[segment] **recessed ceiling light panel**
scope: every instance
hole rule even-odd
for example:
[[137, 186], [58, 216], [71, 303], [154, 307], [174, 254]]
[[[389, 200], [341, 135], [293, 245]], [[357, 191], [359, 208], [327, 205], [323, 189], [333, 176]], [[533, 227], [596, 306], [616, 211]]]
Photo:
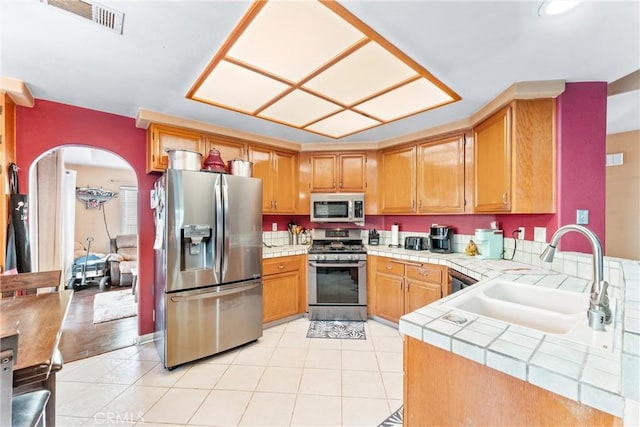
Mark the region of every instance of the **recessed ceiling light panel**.
[[399, 84], [408, 79], [418, 75], [416, 71], [403, 62], [398, 60], [391, 53], [375, 42], [370, 42], [350, 55], [335, 64], [306, 83], [305, 87], [339, 101], [346, 105], [350, 105]]
[[201, 100], [209, 100], [214, 104], [232, 106], [236, 109], [251, 114], [275, 96], [287, 89], [287, 85], [258, 73], [222, 60], [215, 69], [210, 73], [196, 92], [194, 97]]
[[306, 127], [306, 129], [321, 134], [335, 138], [339, 138], [345, 136], [367, 129], [374, 127], [380, 124], [380, 122], [359, 113], [347, 110], [339, 113]]
[[354, 107], [358, 110], [388, 122], [439, 106], [451, 102], [451, 97], [436, 86], [430, 82], [424, 79], [420, 79], [379, 96]]
[[330, 102], [301, 90], [295, 90], [259, 113], [259, 117], [265, 118], [295, 126], [300, 127], [317, 120], [317, 118], [327, 116], [342, 109], [339, 105]]
[[296, 1], [282, 0], [255, 1], [187, 94], [188, 98], [284, 124], [333, 138], [339, 138], [348, 135], [461, 99], [457, 94], [335, 1], [317, 0]]
[[266, 70], [291, 81], [298, 81], [308, 75], [327, 61], [364, 37], [362, 33], [350, 25], [321, 4], [315, 1], [268, 1], [260, 13], [247, 28], [229, 51], [228, 55], [259, 68]]

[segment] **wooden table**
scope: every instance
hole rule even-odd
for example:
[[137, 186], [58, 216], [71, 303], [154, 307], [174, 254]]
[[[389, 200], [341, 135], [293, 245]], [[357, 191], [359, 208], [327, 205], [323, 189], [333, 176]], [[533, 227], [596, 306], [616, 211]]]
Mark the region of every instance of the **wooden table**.
[[14, 387], [45, 380], [48, 378], [51, 367], [52, 356], [59, 343], [64, 320], [67, 314], [73, 294], [73, 290], [65, 290], [57, 292], [0, 299], [0, 336], [8, 335], [17, 330], [19, 334], [17, 359], [13, 367], [13, 383]]

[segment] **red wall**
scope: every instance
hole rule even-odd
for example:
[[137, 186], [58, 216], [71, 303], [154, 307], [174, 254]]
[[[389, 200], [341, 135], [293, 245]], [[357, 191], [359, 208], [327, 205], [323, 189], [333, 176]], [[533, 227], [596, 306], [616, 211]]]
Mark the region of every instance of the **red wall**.
[[[558, 152], [557, 165], [558, 171], [556, 228], [576, 222], [576, 209], [589, 209], [589, 222], [586, 226], [598, 236], [604, 248], [605, 236], [606, 147], [606, 124], [607, 86], [606, 82], [587, 82], [585, 83], [567, 83], [565, 91], [557, 99], [557, 142]], [[566, 251], [592, 252], [587, 239], [575, 233], [571, 233], [562, 238], [560, 249]]]
[[152, 317], [153, 303], [152, 292], [154, 269], [154, 257], [153, 244], [154, 234], [153, 211], [149, 208], [148, 195], [157, 176], [146, 174], [146, 130], [136, 128], [134, 119], [57, 103], [38, 100], [33, 108], [18, 107], [16, 115], [16, 162], [20, 168], [19, 177], [22, 193], [28, 190], [28, 177], [31, 166], [42, 154], [55, 148], [67, 145], [79, 145], [95, 147], [108, 150], [122, 157], [132, 166], [137, 175], [139, 194], [139, 274], [138, 278], [139, 302], [138, 330], [141, 335], [153, 332], [154, 328]]

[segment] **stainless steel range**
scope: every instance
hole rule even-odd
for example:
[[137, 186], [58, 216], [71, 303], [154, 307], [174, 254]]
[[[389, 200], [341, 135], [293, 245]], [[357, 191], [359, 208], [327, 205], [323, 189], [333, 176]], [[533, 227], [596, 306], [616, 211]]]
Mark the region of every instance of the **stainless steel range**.
[[309, 265], [309, 292], [308, 296], [309, 306], [309, 319], [314, 320], [348, 320], [363, 321], [367, 320], [366, 269], [366, 251], [363, 244], [360, 229], [315, 229], [314, 234], [314, 239], [308, 255]]

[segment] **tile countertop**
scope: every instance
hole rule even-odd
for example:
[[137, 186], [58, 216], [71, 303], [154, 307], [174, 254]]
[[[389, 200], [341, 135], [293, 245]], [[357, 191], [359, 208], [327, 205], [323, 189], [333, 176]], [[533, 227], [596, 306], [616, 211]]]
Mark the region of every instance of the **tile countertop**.
[[[441, 318], [454, 310], [440, 305], [459, 294], [449, 296], [401, 317], [399, 325], [400, 332], [427, 343], [449, 351], [568, 398], [622, 418], [625, 425], [640, 425], [640, 302], [640, 262], [605, 257], [605, 278], [610, 283], [609, 294], [616, 302], [613, 325], [615, 338], [613, 352], [604, 352], [542, 332], [471, 314], [473, 320], [461, 326]], [[589, 280], [553, 271], [543, 267], [500, 260], [483, 260], [460, 253], [442, 254], [381, 246], [366, 246], [368, 255], [383, 256], [398, 259], [444, 265], [483, 282], [487, 279], [496, 278], [584, 293], [589, 291], [591, 284]], [[263, 248], [263, 258], [307, 254], [308, 245], [284, 245], [270, 248]], [[463, 315], [469, 319], [470, 312]]]
[[[607, 274], [617, 280], [610, 282], [609, 295], [616, 301], [617, 307], [614, 313], [614, 348], [612, 352], [606, 352], [535, 330], [464, 312], [460, 314], [473, 320], [462, 326], [441, 318], [455, 311], [441, 304], [461, 294], [456, 293], [401, 317], [399, 326], [400, 332], [563, 396], [622, 418], [625, 425], [639, 425], [640, 353], [640, 262], [608, 258], [608, 265], [619, 264], [622, 274]], [[500, 260], [482, 260], [459, 253], [443, 254], [382, 247], [368, 247], [368, 254], [428, 263], [445, 265], [479, 280], [478, 285], [497, 278], [576, 292], [590, 292], [591, 281], [537, 266]]]

